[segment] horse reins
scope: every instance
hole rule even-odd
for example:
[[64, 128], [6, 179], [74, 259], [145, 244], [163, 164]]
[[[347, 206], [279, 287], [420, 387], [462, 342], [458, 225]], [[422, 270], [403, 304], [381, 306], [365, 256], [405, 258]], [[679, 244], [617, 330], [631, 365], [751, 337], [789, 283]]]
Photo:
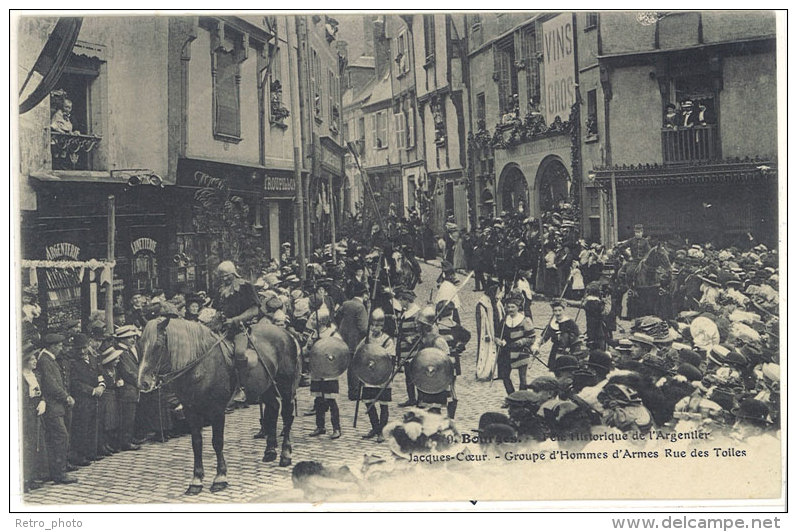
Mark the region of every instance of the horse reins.
[[[209, 348], [193, 361], [189, 362], [186, 366], [168, 373], [160, 374], [156, 374], [157, 383], [153, 388], [153, 390], [157, 390], [179, 378], [195, 367], [206, 358], [213, 354], [213, 349], [220, 344], [223, 345], [224, 338], [221, 336], [217, 336], [217, 340]], [[159, 368], [162, 361], [162, 352], [159, 354], [158, 363], [155, 367]]]

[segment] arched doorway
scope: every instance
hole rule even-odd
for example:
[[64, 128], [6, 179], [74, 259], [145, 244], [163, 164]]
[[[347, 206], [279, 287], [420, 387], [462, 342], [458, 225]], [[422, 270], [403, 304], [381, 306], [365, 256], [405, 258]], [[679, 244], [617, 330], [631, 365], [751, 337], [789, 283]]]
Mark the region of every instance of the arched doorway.
[[528, 213], [529, 200], [528, 199], [528, 185], [525, 177], [523, 173], [517, 165], [511, 164], [505, 167], [500, 176], [500, 188], [499, 192], [500, 204], [501, 211]]
[[539, 167], [536, 179], [536, 187], [538, 206], [541, 213], [553, 210], [560, 201], [568, 201], [570, 190], [570, 175], [562, 161], [558, 157], [550, 156], [543, 160]]

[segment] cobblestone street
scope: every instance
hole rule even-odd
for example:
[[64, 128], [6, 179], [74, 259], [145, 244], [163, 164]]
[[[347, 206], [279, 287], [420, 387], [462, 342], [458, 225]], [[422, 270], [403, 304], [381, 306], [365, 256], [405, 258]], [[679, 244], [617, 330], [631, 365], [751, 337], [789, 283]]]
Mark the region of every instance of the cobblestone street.
[[[48, 485], [24, 496], [25, 503], [36, 505], [71, 503], [79, 504], [220, 503], [245, 503], [253, 500], [268, 501], [270, 495], [292, 488], [291, 467], [281, 468], [274, 462], [266, 464], [261, 461], [264, 448], [264, 441], [251, 438], [259, 429], [257, 406], [251, 406], [227, 416], [225, 439], [225, 457], [227, 461], [229, 488], [217, 494], [209, 493], [209, 487], [215, 473], [215, 457], [211, 445], [211, 431], [209, 427], [203, 431], [204, 448], [205, 488], [201, 494], [191, 497], [183, 495], [192, 475], [191, 437], [187, 435], [162, 443], [146, 443], [139, 451], [119, 453], [74, 472], [79, 482], [72, 485]], [[298, 398], [298, 414], [293, 429], [293, 464], [306, 460], [317, 460], [331, 466], [347, 465], [354, 471], [359, 471], [365, 454], [387, 457], [390, 453], [387, 445], [360, 438], [370, 427], [361, 406], [357, 428], [352, 427], [355, 403], [345, 399], [345, 382], [341, 377], [341, 398], [342, 438], [332, 442], [327, 435], [316, 438], [307, 437], [314, 428], [314, 417], [301, 415], [313, 404], [308, 388], [300, 388]], [[485, 411], [500, 410], [505, 393], [501, 382], [486, 383], [475, 381], [475, 336], [462, 357], [462, 373], [457, 382], [459, 404], [455, 423], [461, 432], [477, 428], [479, 416]], [[473, 291], [474, 284], [472, 278], [459, 294], [464, 310], [462, 317], [465, 327], [475, 334], [475, 305], [482, 293]], [[422, 263], [423, 283], [415, 288], [420, 300], [426, 301], [440, 270], [432, 265]], [[406, 400], [404, 376], [398, 374], [393, 386], [394, 393], [390, 413], [393, 420], [403, 411], [395, 405]], [[547, 302], [534, 302], [532, 310], [536, 327], [542, 327], [551, 315]], [[529, 368], [529, 380], [546, 371], [541, 363], [534, 361]], [[584, 328], [584, 317], [582, 312], [578, 318], [579, 327]], [[547, 354], [547, 347], [543, 347], [542, 360]], [[567, 311], [574, 316], [577, 311], [572, 308]]]

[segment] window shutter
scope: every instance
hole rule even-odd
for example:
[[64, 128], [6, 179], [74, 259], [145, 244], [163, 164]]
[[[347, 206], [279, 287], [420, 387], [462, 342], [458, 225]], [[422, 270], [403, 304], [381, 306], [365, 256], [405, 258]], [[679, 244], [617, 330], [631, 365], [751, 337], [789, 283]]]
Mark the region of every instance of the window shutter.
[[411, 148], [415, 146], [415, 122], [414, 107], [410, 107], [407, 116], [407, 148]]
[[372, 146], [375, 148], [379, 148], [378, 142], [377, 121], [377, 113], [371, 115], [372, 127]]
[[402, 149], [406, 147], [405, 142], [405, 117], [402, 111], [398, 113], [394, 114], [394, 122], [396, 137], [396, 145], [398, 149]]

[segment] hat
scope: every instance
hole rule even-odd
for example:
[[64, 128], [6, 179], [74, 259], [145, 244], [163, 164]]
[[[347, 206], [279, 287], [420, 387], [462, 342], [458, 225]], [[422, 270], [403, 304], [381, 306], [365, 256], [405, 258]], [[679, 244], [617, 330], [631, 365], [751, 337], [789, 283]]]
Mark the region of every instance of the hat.
[[522, 405], [540, 405], [547, 397], [531, 390], [523, 390], [521, 391], [516, 391], [507, 396], [506, 399], [507, 404]]
[[365, 295], [369, 292], [367, 286], [363, 283], [358, 281], [354, 281], [351, 288], [351, 293], [355, 296], [360, 296]]
[[684, 108], [690, 108], [694, 105], [693, 104], [691, 100], [686, 100], [681, 103], [681, 107]]
[[698, 275], [697, 277], [704, 282], [713, 286], [717, 287], [721, 286], [717, 275], [712, 273], [705, 276]]
[[555, 377], [549, 375], [545, 375], [536, 378], [532, 380], [528, 386], [528, 388], [534, 391], [546, 391], [557, 392], [559, 389], [559, 384]]
[[294, 317], [298, 317], [297, 318], [305, 316], [310, 313], [310, 303], [308, 298], [300, 298], [295, 301], [294, 308]]
[[286, 283], [296, 283], [300, 282], [300, 281], [299, 277], [294, 274], [291, 274], [286, 277], [283, 282]]
[[22, 290], [23, 295], [32, 296], [37, 296], [38, 294], [38, 286], [36, 285], [27, 285], [29, 286], [25, 286]]
[[708, 358], [713, 362], [718, 365], [723, 365], [727, 363], [727, 358], [731, 351], [728, 347], [720, 344], [712, 345], [708, 353]]
[[22, 345], [21, 354], [22, 358], [25, 359], [31, 356], [34, 356], [38, 348], [31, 342], [26, 342]]
[[630, 341], [632, 340], [626, 339], [622, 339], [620, 340], [619, 340], [618, 344], [615, 349], [619, 351], [630, 351], [633, 347], [633, 342]]
[[698, 367], [702, 364], [703, 358], [697, 351], [689, 349], [679, 351], [679, 361], [693, 366]]
[[641, 361], [643, 365], [648, 368], [652, 369], [663, 374], [668, 372], [671, 369], [665, 358], [660, 356], [648, 353], [642, 357]]
[[385, 321], [385, 314], [383, 310], [379, 308], [375, 308], [371, 314], [371, 322], [374, 323], [384, 323]]
[[282, 308], [283, 304], [282, 300], [279, 297], [275, 296], [267, 300], [266, 304], [266, 308], [268, 312], [274, 312]]
[[518, 292], [511, 292], [508, 296], [505, 301], [505, 305], [512, 304], [522, 308], [523, 304], [523, 296]]
[[218, 265], [216, 270], [218, 274], [231, 274], [235, 276], [238, 276], [237, 270], [233, 262], [229, 261], [223, 261]]
[[632, 342], [639, 343], [651, 346], [654, 346], [654, 338], [648, 334], [640, 333], [634, 333], [628, 338]]
[[65, 338], [63, 335], [55, 333], [47, 333], [43, 338], [41, 343], [45, 346], [49, 346], [64, 342]]
[[102, 365], [107, 364], [117, 359], [122, 354], [122, 350], [115, 348], [115, 346], [110, 346], [102, 352], [101, 357], [102, 355]]
[[138, 336], [140, 333], [138, 329], [135, 325], [125, 325], [116, 329], [114, 336], [119, 339], [127, 338], [132, 337]]
[[732, 412], [737, 418], [746, 419], [759, 424], [769, 424], [769, 408], [765, 402], [755, 399], [746, 399], [741, 402], [739, 407], [732, 410]]
[[74, 318], [67, 320], [64, 324], [64, 329], [70, 329], [79, 325], [80, 325], [80, 319]]
[[590, 350], [587, 362], [587, 366], [600, 368], [600, 369], [608, 371], [612, 369], [612, 358], [610, 354], [605, 351], [599, 350]]
[[635, 224], [634, 227], [634, 231], [642, 231], [644, 228], [643, 224]]
[[566, 306], [566, 302], [563, 299], [555, 298], [551, 300], [550, 304], [551, 308], [558, 307], [563, 308], [563, 310]]
[[72, 342], [72, 346], [79, 349], [87, 347], [89, 344], [88, 338], [85, 334], [80, 333], [73, 335]]
[[571, 355], [561, 355], [556, 358], [550, 369], [555, 372], [559, 371], [574, 370], [578, 369], [579, 367], [578, 359]]
[[702, 381], [703, 375], [701, 371], [695, 366], [691, 364], [684, 362], [679, 365], [677, 369], [677, 374], [684, 376], [689, 381]]
[[414, 291], [408, 288], [404, 287], [397, 287], [395, 297], [398, 299], [406, 299], [410, 301], [414, 301], [417, 296]]
[[292, 244], [289, 242], [285, 242], [280, 246], [283, 248], [288, 248], [292, 247]]

